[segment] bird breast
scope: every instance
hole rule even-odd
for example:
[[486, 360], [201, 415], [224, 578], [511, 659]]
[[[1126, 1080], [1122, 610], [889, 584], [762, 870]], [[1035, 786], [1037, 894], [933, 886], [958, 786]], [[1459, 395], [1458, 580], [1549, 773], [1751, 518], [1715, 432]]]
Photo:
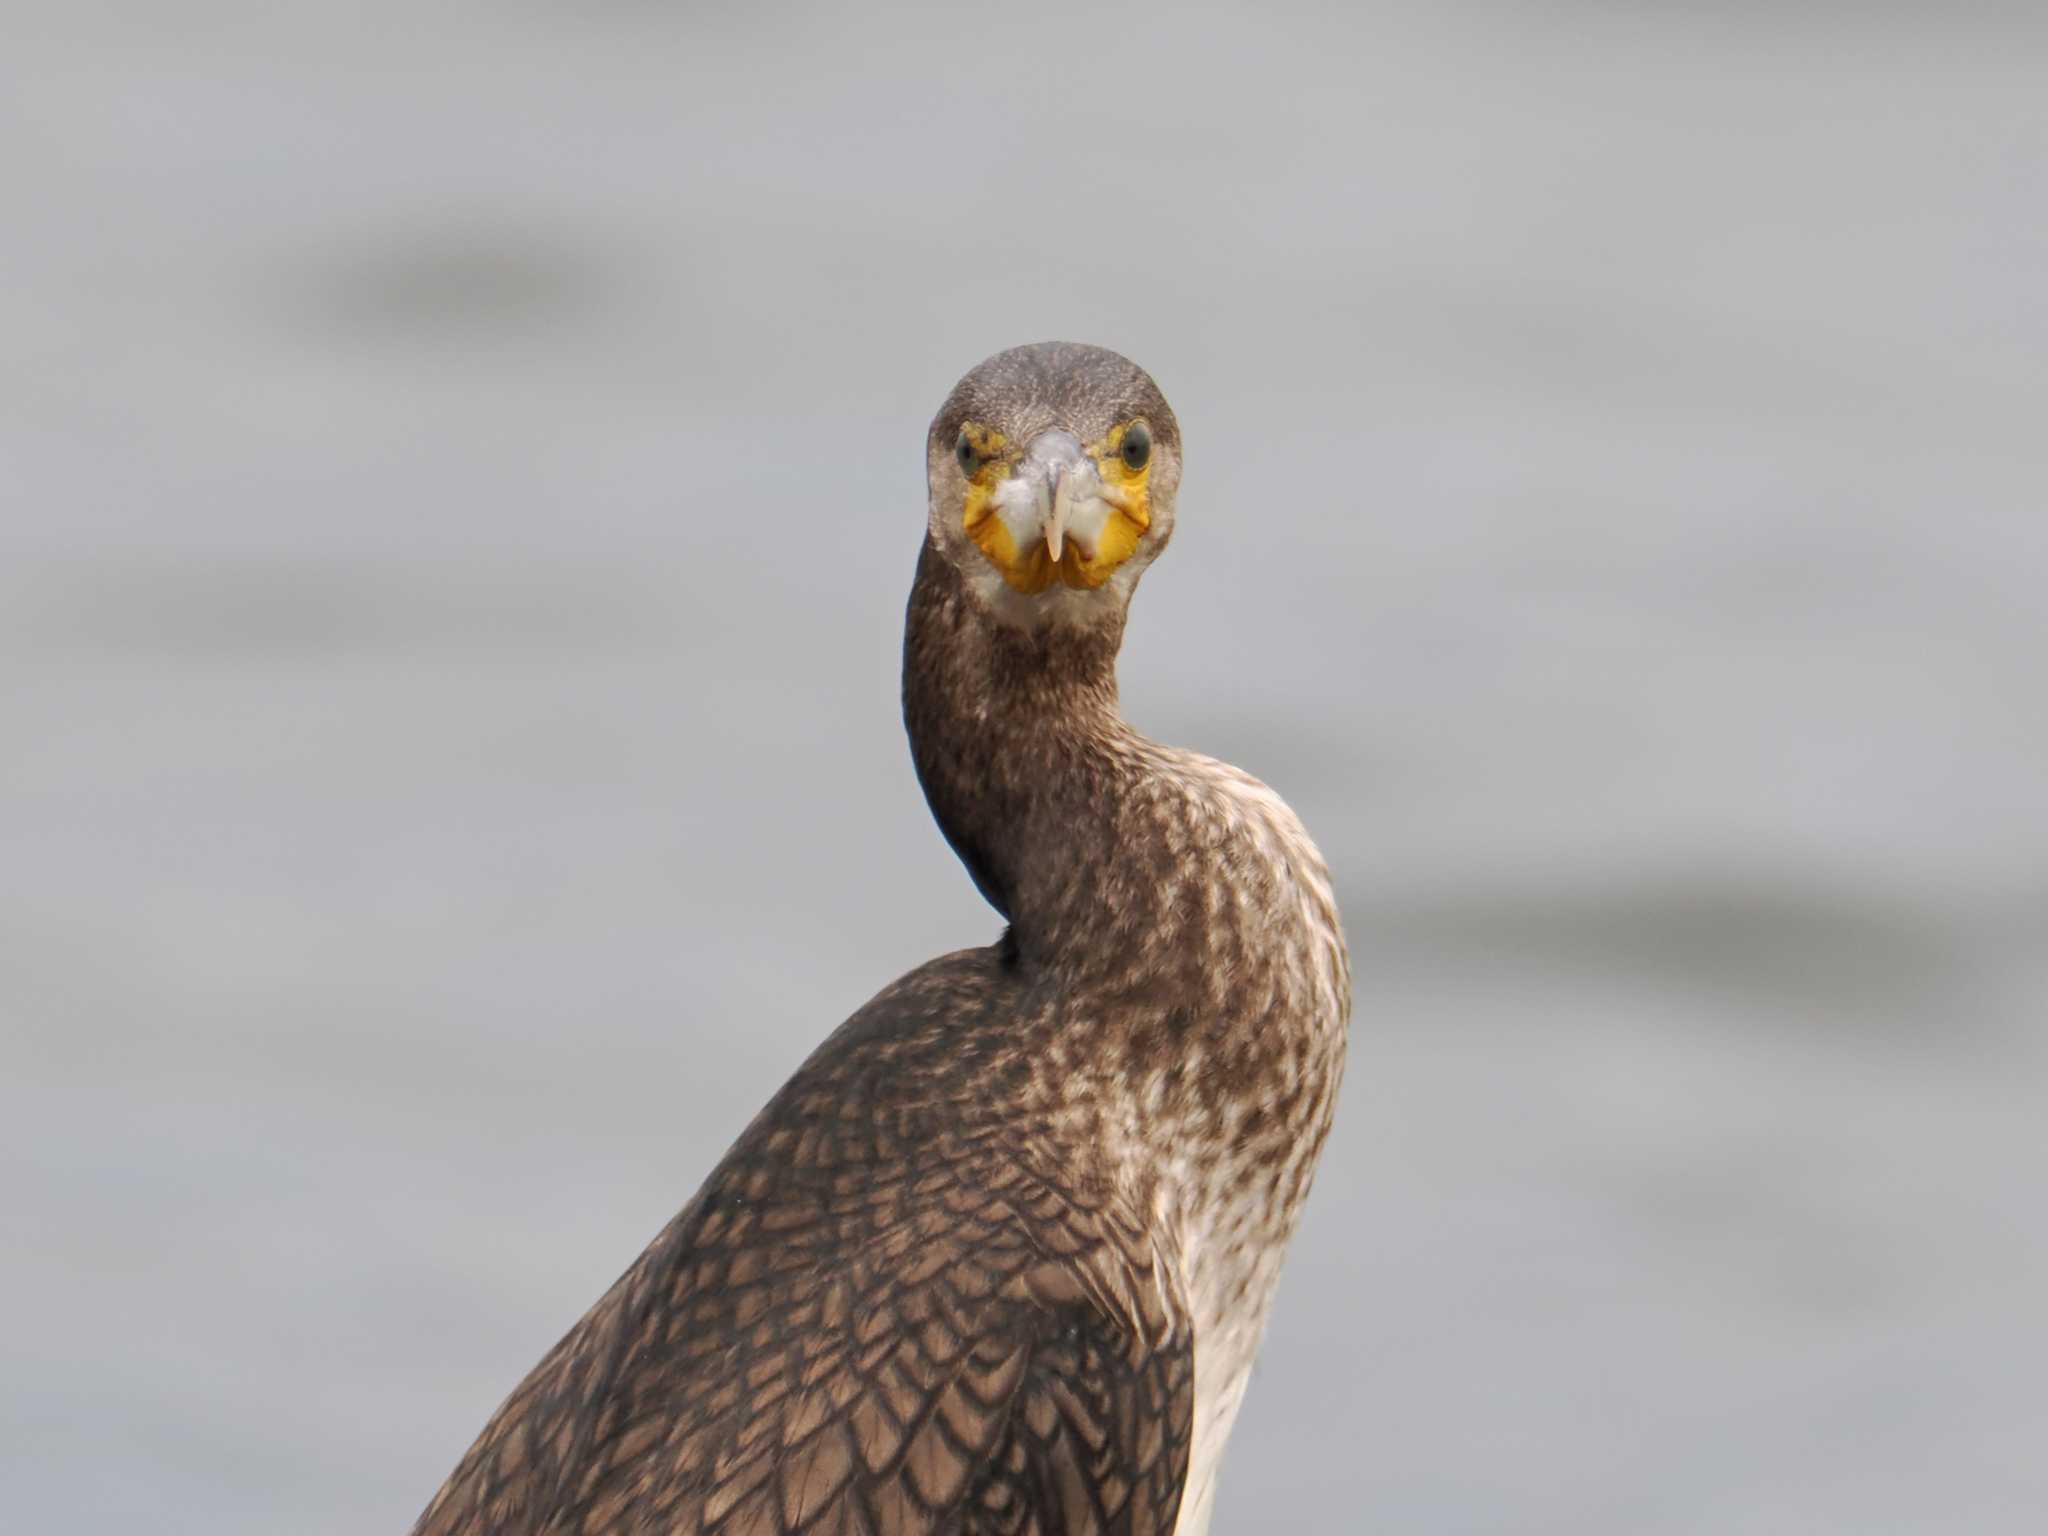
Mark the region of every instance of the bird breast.
[[1152, 1209], [1193, 1318], [1196, 1369], [1194, 1443], [1177, 1536], [1201, 1536], [1208, 1526], [1219, 1462], [1248, 1382], [1284, 1259], [1333, 1116], [1343, 1066], [1350, 1001], [1349, 969], [1332, 887], [1322, 859], [1291, 809], [1260, 781], [1213, 759], [1175, 752], [1174, 779], [1194, 803], [1168, 901], [1178, 915], [1175, 942], [1200, 961], [1194, 986], [1203, 1015], [1186, 1032], [1178, 1058], [1150, 1064], [1135, 1092], [1131, 1133], [1156, 1171]]

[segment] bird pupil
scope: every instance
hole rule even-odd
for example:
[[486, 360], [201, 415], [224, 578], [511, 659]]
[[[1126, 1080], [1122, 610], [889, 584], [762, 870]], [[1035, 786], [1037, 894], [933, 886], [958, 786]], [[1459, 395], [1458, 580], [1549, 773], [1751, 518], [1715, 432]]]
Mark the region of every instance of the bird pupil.
[[1127, 467], [1134, 471], [1143, 467], [1149, 458], [1150, 440], [1149, 432], [1143, 424], [1135, 424], [1126, 431], [1121, 444], [1121, 456]]
[[963, 432], [959, 437], [956, 444], [956, 457], [963, 471], [971, 475], [975, 472], [979, 458], [967, 434]]

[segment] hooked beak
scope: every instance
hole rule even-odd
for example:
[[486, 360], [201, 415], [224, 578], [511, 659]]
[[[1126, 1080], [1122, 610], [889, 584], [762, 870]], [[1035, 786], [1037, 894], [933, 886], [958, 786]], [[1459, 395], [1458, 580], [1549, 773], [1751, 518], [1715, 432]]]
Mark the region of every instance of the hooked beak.
[[1078, 480], [1094, 470], [1078, 438], [1068, 431], [1056, 429], [1042, 433], [1029, 444], [1016, 476], [1030, 492], [1050, 560], [1059, 563], [1064, 553]]

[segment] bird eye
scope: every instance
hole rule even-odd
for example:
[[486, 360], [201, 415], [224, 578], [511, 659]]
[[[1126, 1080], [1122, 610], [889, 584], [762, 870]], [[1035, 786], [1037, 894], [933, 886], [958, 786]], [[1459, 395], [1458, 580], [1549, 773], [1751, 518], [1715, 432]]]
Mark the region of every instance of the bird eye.
[[982, 455], [976, 450], [967, 433], [963, 430], [956, 441], [955, 452], [956, 459], [963, 473], [971, 479], [977, 474], [983, 462]]
[[1135, 472], [1143, 469], [1149, 460], [1151, 448], [1151, 436], [1144, 422], [1134, 422], [1126, 430], [1121, 441], [1120, 452], [1123, 463], [1128, 470]]

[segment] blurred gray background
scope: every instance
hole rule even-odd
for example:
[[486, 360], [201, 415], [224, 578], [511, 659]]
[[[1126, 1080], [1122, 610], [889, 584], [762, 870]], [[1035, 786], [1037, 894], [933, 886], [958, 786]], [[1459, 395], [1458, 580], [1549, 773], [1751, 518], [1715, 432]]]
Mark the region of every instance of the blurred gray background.
[[947, 10], [627, 3], [71, 4], [0, 7], [0, 1154], [0, 1482], [10, 1531], [401, 1532], [506, 1390], [635, 1254], [816, 1039], [904, 968], [997, 931], [924, 812], [896, 717], [898, 626], [922, 524], [924, 424], [957, 375], [1001, 345], [1058, 335], [1115, 345], [1152, 369], [1178, 408], [1188, 445], [1179, 537], [1140, 595], [1123, 677], [1139, 725], [1257, 771], [1299, 808], [1337, 871], [1360, 982], [1345, 1104], [1224, 1480], [1219, 1531], [2035, 1532], [2048, 1499], [2048, 1038], [2048, 431], [2048, 15], [2038, 7], [1638, 4]]

